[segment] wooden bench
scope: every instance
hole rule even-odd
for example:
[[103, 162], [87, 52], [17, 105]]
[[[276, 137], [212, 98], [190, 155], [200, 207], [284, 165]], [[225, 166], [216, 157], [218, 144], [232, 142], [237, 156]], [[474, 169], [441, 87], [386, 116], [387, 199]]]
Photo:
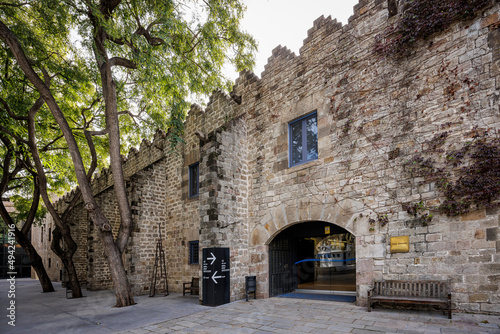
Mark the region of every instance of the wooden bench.
[[192, 282], [189, 282], [183, 283], [183, 296], [185, 296], [186, 291], [190, 291], [190, 294], [193, 294], [195, 291], [198, 295], [199, 293], [199, 278], [197, 278], [193, 277], [191, 281]]
[[448, 318], [452, 320], [450, 281], [416, 281], [394, 280], [389, 281], [374, 281], [372, 287], [368, 292], [368, 312], [371, 312], [372, 304], [376, 302], [384, 302], [399, 303], [435, 305], [441, 306], [448, 310]]

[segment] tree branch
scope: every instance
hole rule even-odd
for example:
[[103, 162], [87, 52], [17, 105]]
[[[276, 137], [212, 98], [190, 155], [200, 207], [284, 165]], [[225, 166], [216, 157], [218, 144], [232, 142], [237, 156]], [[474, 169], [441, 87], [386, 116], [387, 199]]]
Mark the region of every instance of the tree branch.
[[10, 164], [13, 156], [13, 152], [14, 150], [12, 142], [5, 136], [0, 133], [0, 139], [4, 144], [7, 149], [7, 151], [4, 157], [4, 160], [2, 168], [2, 177], [0, 181], [0, 197], [5, 191], [11, 175], [9, 169]]
[[29, 2], [26, 2], [18, 4], [8, 3], [4, 2], [0, 2], [0, 6], [6, 6], [17, 7], [21, 7], [29, 4]]
[[94, 99], [89, 107], [85, 108], [84, 107], [81, 111], [82, 118], [84, 119], [84, 124], [83, 128], [85, 129], [88, 128], [88, 127], [93, 120], [94, 118], [92, 117], [88, 123], [85, 115], [85, 111], [88, 111], [92, 109], [96, 103], [100, 101], [100, 98], [96, 98], [98, 99]]
[[63, 135], [60, 135], [58, 136], [50, 142], [44, 146], [44, 147], [40, 149], [40, 152], [45, 152], [49, 150], [51, 150], [50, 146], [60, 139], [64, 137]]
[[18, 141], [23, 143], [25, 144], [29, 143], [27, 141], [11, 132], [10, 130], [6, 128], [2, 125], [0, 125], [0, 131], [14, 138]]
[[92, 159], [91, 164], [87, 173], [87, 178], [89, 183], [94, 172], [97, 167], [97, 156], [91, 133], [88, 131], [84, 131], [85, 137], [90, 150]]
[[105, 15], [106, 18], [109, 18], [111, 15], [114, 9], [120, 4], [122, 0], [101, 0], [100, 5], [100, 9], [101, 13]]
[[29, 211], [28, 216], [23, 226], [22, 227], [21, 232], [25, 235], [27, 235], [33, 223], [36, 216], [36, 213], [38, 208], [40, 196], [40, 190], [38, 182], [38, 178], [34, 178], [34, 187], [32, 200], [32, 204]]
[[131, 69], [137, 69], [137, 67], [135, 63], [127, 59], [118, 57], [114, 57], [109, 60], [109, 64], [111, 67], [114, 66], [120, 66], [125, 67]]
[[10, 117], [16, 120], [27, 120], [27, 117], [25, 116], [18, 116], [14, 114], [10, 108], [10, 107], [6, 101], [1, 98], [0, 99], [0, 103], [2, 103], [9, 116]]
[[87, 137], [87, 133], [93, 136], [97, 136], [109, 134], [107, 133], [109, 132], [106, 128], [105, 130], [97, 131], [87, 131], [85, 130], [84, 132], [86, 137]]
[[139, 27], [134, 33], [134, 34], [145, 37], [147, 42], [152, 46], [158, 46], [163, 44], [164, 42], [164, 40], [160, 38], [151, 36], [149, 31], [141, 26], [139, 26]]

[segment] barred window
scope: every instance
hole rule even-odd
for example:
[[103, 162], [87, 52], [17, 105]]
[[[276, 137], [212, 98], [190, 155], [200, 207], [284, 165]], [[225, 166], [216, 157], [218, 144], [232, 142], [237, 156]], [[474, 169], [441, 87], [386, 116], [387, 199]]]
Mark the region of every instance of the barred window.
[[189, 241], [189, 264], [199, 264], [199, 241], [197, 240], [195, 241]]

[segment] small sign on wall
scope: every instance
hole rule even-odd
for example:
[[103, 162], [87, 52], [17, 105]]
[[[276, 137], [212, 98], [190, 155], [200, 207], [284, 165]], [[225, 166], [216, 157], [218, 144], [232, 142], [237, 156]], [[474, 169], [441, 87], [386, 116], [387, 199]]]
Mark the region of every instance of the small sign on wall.
[[404, 253], [409, 252], [409, 236], [399, 236], [395, 237], [391, 237], [390, 240], [390, 249], [391, 253]]
[[330, 234], [330, 226], [325, 226], [325, 234]]

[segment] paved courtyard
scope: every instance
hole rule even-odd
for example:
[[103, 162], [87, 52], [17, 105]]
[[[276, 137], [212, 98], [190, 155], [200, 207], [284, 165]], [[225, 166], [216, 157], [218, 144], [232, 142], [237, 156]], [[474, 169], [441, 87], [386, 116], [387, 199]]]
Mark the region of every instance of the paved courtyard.
[[430, 311], [401, 311], [382, 309], [376, 309], [370, 313], [366, 312], [366, 308], [349, 303], [282, 298], [275, 298], [252, 300], [248, 302], [240, 301], [217, 307], [209, 307], [198, 305], [198, 296], [188, 296], [184, 297], [180, 294], [172, 294], [168, 297], [156, 296], [152, 298], [145, 296], [136, 297], [137, 305], [124, 308], [113, 308], [114, 296], [110, 291], [84, 291], [85, 298], [78, 300], [66, 299], [64, 290], [59, 283], [55, 283], [56, 293], [42, 293], [38, 282], [30, 279], [17, 279], [16, 284], [16, 327], [8, 326], [7, 309], [10, 300], [7, 295], [9, 287], [7, 280], [0, 280], [0, 306], [3, 313], [0, 328], [2, 334], [19, 333], [49, 334], [76, 333], [136, 333], [332, 333], [500, 333], [500, 317], [492, 316], [454, 313], [452, 321], [440, 312]]

